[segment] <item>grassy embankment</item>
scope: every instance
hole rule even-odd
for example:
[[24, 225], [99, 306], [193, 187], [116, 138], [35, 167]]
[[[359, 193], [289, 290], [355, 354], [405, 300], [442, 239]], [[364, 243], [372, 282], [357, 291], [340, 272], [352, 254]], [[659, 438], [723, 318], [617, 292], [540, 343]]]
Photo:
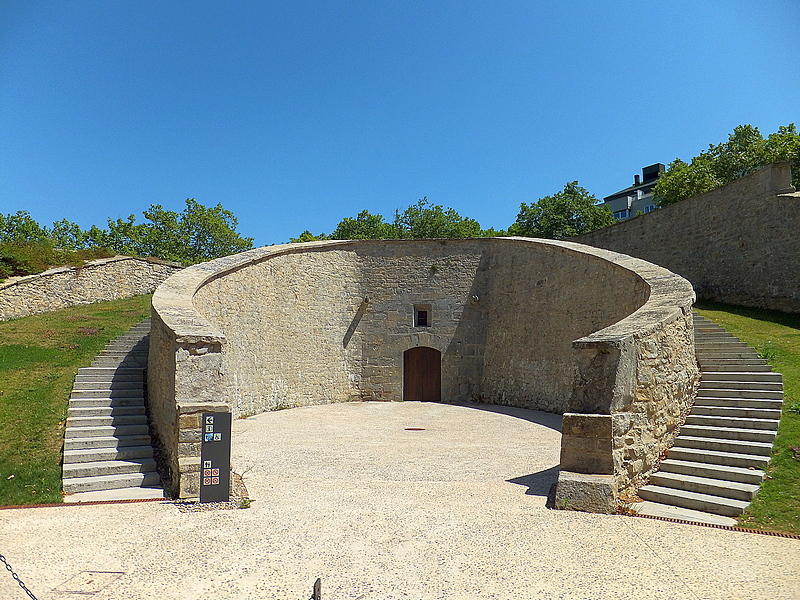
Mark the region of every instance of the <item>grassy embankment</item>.
[[0, 505], [44, 504], [61, 502], [61, 450], [69, 397], [75, 375], [80, 367], [89, 365], [108, 342], [149, 316], [150, 295], [127, 299], [75, 307], [0, 323]]
[[791, 315], [774, 311], [760, 310], [708, 302], [699, 302], [696, 307], [698, 313], [714, 321], [756, 349], [783, 376], [785, 399], [778, 434], [775, 441], [767, 478], [752, 504], [739, 520], [740, 526], [764, 530], [800, 534], [800, 315]]

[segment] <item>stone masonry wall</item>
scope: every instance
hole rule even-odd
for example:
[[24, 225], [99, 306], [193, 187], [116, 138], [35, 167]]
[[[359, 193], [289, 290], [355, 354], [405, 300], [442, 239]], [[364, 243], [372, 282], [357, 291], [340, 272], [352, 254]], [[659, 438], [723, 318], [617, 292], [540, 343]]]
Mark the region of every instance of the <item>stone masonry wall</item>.
[[614, 225], [576, 237], [574, 241], [635, 256], [667, 268], [692, 282], [698, 297], [727, 303], [800, 313], [800, 270], [796, 266], [800, 250], [800, 196], [791, 185], [790, 163], [777, 163], [765, 167], [748, 176], [712, 191]]
[[[442, 353], [442, 400], [449, 402], [477, 400], [559, 412], [594, 413], [598, 410], [580, 406], [580, 399], [612, 398], [629, 372], [613, 364], [600, 373], [580, 372], [580, 341], [608, 346], [608, 338], [594, 334], [628, 321], [624, 336], [635, 348], [634, 336], [640, 334], [654, 358], [641, 369], [641, 389], [631, 385], [627, 398], [640, 397], [641, 409], [614, 406], [616, 411], [647, 414], [654, 432], [687, 402], [679, 397], [680, 408], [647, 406], [650, 398], [664, 399], [671, 394], [666, 357], [692, 351], [691, 341], [673, 332], [660, 339], [654, 332], [675, 313], [675, 300], [651, 295], [658, 278], [683, 282], [681, 306], [690, 306], [693, 298], [688, 282], [645, 262], [567, 242], [508, 238], [465, 240], [315, 242], [258, 249], [189, 268], [166, 281], [154, 294], [149, 381], [151, 410], [173, 471], [173, 488], [181, 496], [198, 495], [200, 413], [204, 410], [229, 410], [236, 416], [300, 405], [356, 399], [402, 400], [404, 351], [417, 346], [433, 347]], [[603, 460], [620, 484], [612, 487], [614, 495], [636, 476], [619, 474], [652, 463], [648, 424], [631, 418], [631, 425], [617, 431], [613, 455], [610, 428]], [[429, 310], [429, 327], [414, 325], [414, 305]], [[573, 460], [576, 472], [597, 473], [593, 470]], [[641, 319], [629, 321], [632, 312]]]
[[0, 321], [61, 309], [71, 306], [131, 297], [152, 293], [160, 283], [182, 268], [179, 264], [155, 260], [120, 256], [90, 262], [81, 267], [61, 267], [52, 269], [36, 275], [18, 278], [0, 284]]

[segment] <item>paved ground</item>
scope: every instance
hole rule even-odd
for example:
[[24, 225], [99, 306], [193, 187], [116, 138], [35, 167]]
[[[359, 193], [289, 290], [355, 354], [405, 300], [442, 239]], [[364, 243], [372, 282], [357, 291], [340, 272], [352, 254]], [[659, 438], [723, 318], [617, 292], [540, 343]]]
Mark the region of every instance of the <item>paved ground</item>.
[[[560, 417], [540, 412], [414, 403], [355, 403], [302, 408], [261, 415], [234, 423], [234, 468], [243, 475], [253, 501], [251, 509], [184, 513], [171, 503], [57, 507], [0, 511], [0, 551], [40, 599], [309, 599], [314, 580], [321, 576], [323, 599], [638, 599], [800, 599], [800, 541], [636, 518], [547, 510], [546, 495], [557, 474]], [[0, 571], [0, 599], [27, 598], [7, 573]]]

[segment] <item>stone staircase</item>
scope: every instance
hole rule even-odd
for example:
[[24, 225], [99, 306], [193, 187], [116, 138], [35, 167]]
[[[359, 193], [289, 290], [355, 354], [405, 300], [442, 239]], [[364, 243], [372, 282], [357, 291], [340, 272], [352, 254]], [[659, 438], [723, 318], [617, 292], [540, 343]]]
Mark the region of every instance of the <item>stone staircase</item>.
[[149, 342], [150, 320], [134, 327], [124, 335], [108, 344], [90, 367], [81, 368], [76, 377], [68, 409], [63, 457], [63, 489], [66, 502], [158, 498], [163, 497], [163, 489], [153, 456], [144, 399], [144, 378]]
[[780, 417], [783, 398], [782, 375], [776, 372], [750, 347], [707, 319], [694, 314], [695, 345], [702, 376], [695, 403], [673, 446], [648, 484], [639, 490], [639, 496], [646, 501], [629, 505], [636, 513], [735, 526], [735, 519], [749, 504], [764, 479]]

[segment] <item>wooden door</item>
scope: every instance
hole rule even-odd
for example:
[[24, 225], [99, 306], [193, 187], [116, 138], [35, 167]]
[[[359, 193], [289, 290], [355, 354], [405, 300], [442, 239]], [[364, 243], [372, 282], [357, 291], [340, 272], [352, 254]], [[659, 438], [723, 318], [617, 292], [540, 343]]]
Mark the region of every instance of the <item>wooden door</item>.
[[433, 348], [425, 347], [415, 347], [404, 352], [404, 374], [403, 401], [441, 401], [441, 352]]

